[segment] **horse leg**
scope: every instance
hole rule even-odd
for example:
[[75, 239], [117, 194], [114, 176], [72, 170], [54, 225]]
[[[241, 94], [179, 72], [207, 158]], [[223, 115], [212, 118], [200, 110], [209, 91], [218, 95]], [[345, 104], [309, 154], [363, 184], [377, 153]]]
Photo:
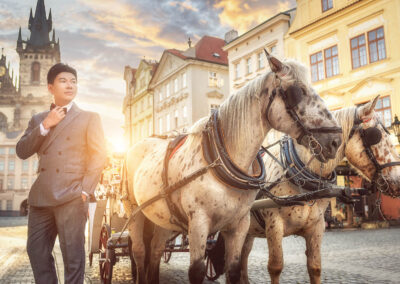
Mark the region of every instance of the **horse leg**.
[[155, 227], [152, 240], [151, 241], [151, 247], [149, 260], [149, 264], [147, 270], [147, 278], [149, 283], [154, 284], [159, 283], [159, 275], [160, 261], [165, 248], [166, 242], [171, 235], [171, 231], [162, 228], [158, 226], [154, 225]]
[[246, 237], [245, 242], [244, 242], [241, 254], [241, 282], [239, 283], [245, 284], [249, 284], [248, 271], [248, 258], [252, 248], [253, 244], [255, 238], [251, 236], [248, 234]]
[[240, 283], [241, 266], [240, 264], [242, 247], [249, 229], [250, 221], [250, 214], [246, 214], [238, 223], [235, 223], [235, 226], [228, 229], [227, 231], [221, 232], [225, 240], [225, 265], [226, 283]]
[[318, 223], [313, 231], [309, 234], [305, 235], [306, 245], [307, 267], [310, 279], [310, 284], [319, 284], [321, 275], [321, 253], [320, 249], [321, 249], [322, 238], [324, 230], [324, 219]]
[[189, 247], [190, 255], [189, 279], [190, 283], [197, 284], [201, 284], [205, 278], [206, 272], [206, 267], [204, 262], [207, 239], [209, 233], [210, 227], [210, 221], [206, 213], [199, 211], [191, 213], [189, 217], [189, 228], [188, 233], [190, 245]]
[[146, 284], [147, 282], [145, 276], [145, 270], [146, 272], [145, 263], [145, 259], [146, 253], [145, 244], [143, 238], [144, 225], [145, 217], [140, 211], [131, 221], [129, 225], [128, 224], [130, 238], [132, 243], [132, 251], [136, 265], [137, 273], [136, 284]]
[[275, 224], [275, 226], [267, 224], [266, 227], [266, 235], [268, 243], [269, 256], [268, 265], [268, 269], [272, 284], [278, 284], [279, 282], [280, 275], [283, 269], [283, 253], [282, 246], [283, 232], [283, 228], [279, 227]]

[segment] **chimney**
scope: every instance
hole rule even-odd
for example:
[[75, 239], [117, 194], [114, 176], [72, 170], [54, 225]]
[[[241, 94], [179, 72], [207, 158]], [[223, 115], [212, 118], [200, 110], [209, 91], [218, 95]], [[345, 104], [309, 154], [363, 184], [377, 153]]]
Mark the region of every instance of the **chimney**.
[[225, 42], [228, 43], [232, 41], [238, 37], [238, 33], [237, 31], [232, 29], [232, 30], [226, 33], [225, 34]]

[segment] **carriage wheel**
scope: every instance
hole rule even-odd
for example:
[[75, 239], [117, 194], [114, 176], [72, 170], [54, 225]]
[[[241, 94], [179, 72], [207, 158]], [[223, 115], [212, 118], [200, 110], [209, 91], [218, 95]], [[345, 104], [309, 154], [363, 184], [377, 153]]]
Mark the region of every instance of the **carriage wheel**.
[[[164, 250], [163, 257], [164, 263], [168, 263], [172, 255], [172, 251], [168, 251]], [[173, 250], [175, 247], [175, 242], [176, 238], [173, 238], [173, 239], [166, 242], [166, 246], [165, 249]]]
[[172, 252], [170, 251], [164, 251], [163, 256], [164, 263], [168, 263], [172, 255]]
[[99, 247], [100, 248], [99, 261], [100, 274], [101, 282], [105, 284], [111, 284], [112, 274], [113, 268], [114, 250], [108, 249], [107, 246], [107, 242], [111, 235], [111, 230], [109, 225], [105, 224], [102, 227], [100, 234]]
[[216, 273], [214, 266], [211, 260], [207, 254], [206, 259], [206, 276], [208, 280], [213, 281], [217, 280], [218, 279], [220, 275]]
[[132, 250], [132, 242], [129, 236], [128, 240], [129, 256], [130, 256], [131, 264], [131, 271], [133, 283], [135, 283], [137, 274], [137, 269]]

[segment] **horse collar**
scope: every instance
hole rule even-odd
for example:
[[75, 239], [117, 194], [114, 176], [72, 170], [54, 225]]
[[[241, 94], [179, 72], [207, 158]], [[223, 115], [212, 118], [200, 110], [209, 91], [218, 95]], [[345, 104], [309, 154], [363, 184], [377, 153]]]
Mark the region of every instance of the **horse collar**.
[[247, 190], [250, 189], [260, 189], [260, 186], [265, 183], [265, 167], [262, 159], [260, 153], [257, 154], [256, 159], [261, 170], [260, 175], [256, 177], [250, 176], [235, 165], [226, 150], [218, 124], [218, 111], [214, 111], [209, 120], [203, 132], [202, 143], [203, 154], [206, 161], [210, 164], [219, 159], [219, 164], [215, 167], [212, 168], [217, 177], [223, 182], [235, 188]]

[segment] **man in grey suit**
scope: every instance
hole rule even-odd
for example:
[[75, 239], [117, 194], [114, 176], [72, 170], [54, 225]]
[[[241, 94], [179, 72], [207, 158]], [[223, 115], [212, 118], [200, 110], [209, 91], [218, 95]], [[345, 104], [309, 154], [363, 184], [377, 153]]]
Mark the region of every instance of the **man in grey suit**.
[[99, 114], [79, 109], [73, 101], [77, 92], [77, 77], [76, 70], [66, 64], [58, 63], [49, 70], [47, 77], [48, 89], [55, 98], [50, 110], [35, 115], [31, 118], [28, 127], [16, 146], [17, 155], [22, 159], [26, 159], [35, 154], [39, 156], [38, 176], [29, 193], [28, 202], [30, 206], [28, 221], [28, 234], [27, 249], [34, 275], [35, 282], [49, 284], [58, 283], [52, 252], [57, 235], [58, 235], [64, 263], [64, 273], [65, 283], [78, 284], [84, 282], [85, 254], [84, 244], [85, 240], [84, 233], [88, 209], [88, 199], [94, 196], [94, 191], [98, 182], [106, 160], [106, 152], [102, 127]]

